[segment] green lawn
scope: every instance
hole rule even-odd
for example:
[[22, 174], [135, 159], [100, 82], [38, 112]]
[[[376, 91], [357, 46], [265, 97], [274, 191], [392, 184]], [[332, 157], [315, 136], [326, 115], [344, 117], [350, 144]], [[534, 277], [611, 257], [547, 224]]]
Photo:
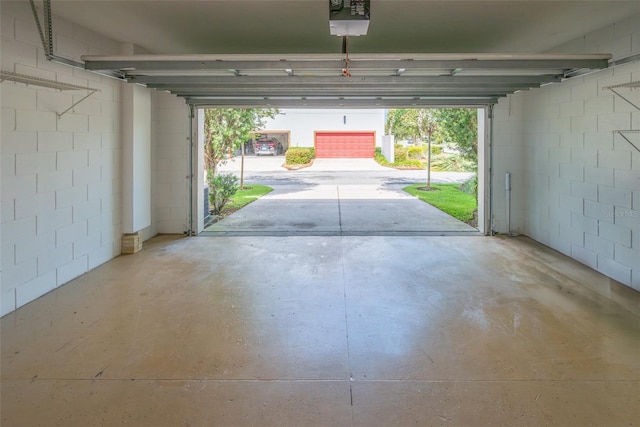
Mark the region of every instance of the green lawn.
[[252, 184], [253, 185], [245, 185], [243, 190], [238, 190], [231, 200], [222, 210], [222, 216], [226, 216], [238, 210], [273, 190], [272, 188], [268, 186]]
[[419, 188], [423, 188], [427, 185], [424, 183], [419, 183], [403, 188], [404, 191], [426, 202], [458, 219], [464, 222], [470, 221], [474, 216], [474, 212], [477, 208], [477, 201], [474, 195], [463, 192], [459, 188], [460, 184], [432, 184], [431, 187], [435, 190], [429, 191], [419, 190]]

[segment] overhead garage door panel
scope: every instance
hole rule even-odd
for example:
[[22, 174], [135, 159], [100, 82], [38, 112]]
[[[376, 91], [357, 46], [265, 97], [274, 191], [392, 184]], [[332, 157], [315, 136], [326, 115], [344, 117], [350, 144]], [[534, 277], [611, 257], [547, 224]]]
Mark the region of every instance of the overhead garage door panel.
[[373, 158], [375, 150], [375, 132], [316, 132], [315, 137], [316, 158]]

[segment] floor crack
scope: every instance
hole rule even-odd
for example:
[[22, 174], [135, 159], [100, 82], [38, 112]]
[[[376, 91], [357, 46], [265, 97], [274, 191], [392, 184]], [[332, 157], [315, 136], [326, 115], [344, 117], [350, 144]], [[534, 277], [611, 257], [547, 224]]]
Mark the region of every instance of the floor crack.
[[353, 408], [353, 393], [352, 386], [350, 383], [350, 404]]

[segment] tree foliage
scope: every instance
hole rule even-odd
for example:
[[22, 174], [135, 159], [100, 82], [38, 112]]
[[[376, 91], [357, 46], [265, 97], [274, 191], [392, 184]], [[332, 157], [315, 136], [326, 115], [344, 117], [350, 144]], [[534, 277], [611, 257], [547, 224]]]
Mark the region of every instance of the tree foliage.
[[387, 132], [393, 134], [400, 139], [412, 138], [416, 141], [424, 142], [428, 142], [427, 173], [427, 188], [430, 188], [431, 174], [431, 144], [433, 136], [439, 126], [436, 118], [434, 109], [399, 109], [389, 111], [387, 118], [386, 128]]
[[393, 109], [388, 111], [386, 124], [385, 125], [385, 130], [386, 134], [395, 136], [397, 140], [407, 139], [416, 137], [417, 130], [416, 127], [416, 117], [415, 110], [409, 109]]
[[434, 133], [438, 126], [436, 118], [434, 114], [435, 109], [394, 109], [388, 111], [385, 129], [387, 134], [392, 134], [398, 139], [412, 139], [423, 142], [427, 142]]
[[444, 141], [460, 151], [463, 157], [477, 163], [478, 139], [478, 132], [477, 109], [471, 108], [448, 108], [434, 110], [436, 119], [439, 123], [441, 136]]
[[272, 118], [280, 112], [276, 109], [250, 109], [215, 108], [204, 110], [204, 139], [205, 167], [208, 175], [214, 176], [218, 165], [223, 164], [232, 152], [252, 137], [252, 133], [263, 127], [265, 118]]
[[397, 139], [405, 139], [412, 138], [425, 142], [430, 135], [436, 140], [441, 140], [459, 151], [465, 159], [477, 162], [477, 147], [478, 143], [477, 126], [477, 110], [473, 108], [442, 108], [440, 109], [395, 109], [388, 112], [385, 130], [389, 134], [395, 135]]

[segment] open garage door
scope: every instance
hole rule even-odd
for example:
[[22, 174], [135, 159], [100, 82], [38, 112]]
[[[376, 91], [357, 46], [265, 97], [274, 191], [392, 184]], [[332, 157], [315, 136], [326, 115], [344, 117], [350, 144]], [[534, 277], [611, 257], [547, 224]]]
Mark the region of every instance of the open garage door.
[[375, 150], [375, 132], [370, 131], [354, 132], [343, 132], [315, 131], [315, 149], [317, 158], [373, 158]]

